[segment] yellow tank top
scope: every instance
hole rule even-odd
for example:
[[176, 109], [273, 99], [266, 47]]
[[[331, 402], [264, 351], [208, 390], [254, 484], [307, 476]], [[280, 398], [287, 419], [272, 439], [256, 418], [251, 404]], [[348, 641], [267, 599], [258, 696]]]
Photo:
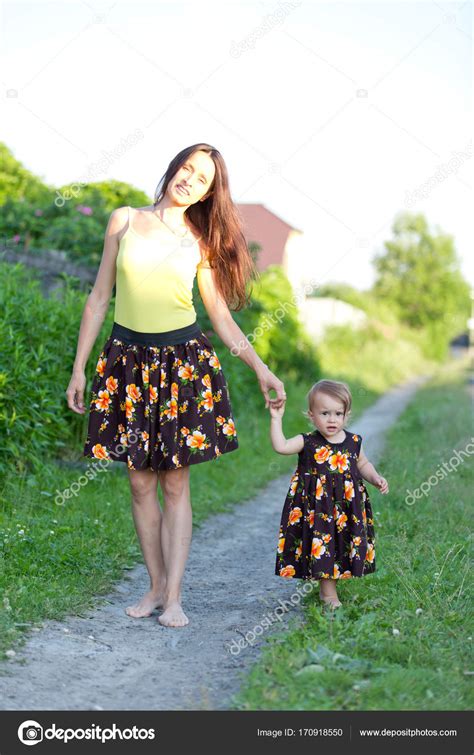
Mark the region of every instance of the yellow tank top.
[[170, 232], [169, 239], [165, 237], [159, 240], [142, 237], [133, 229], [131, 208], [128, 207], [128, 227], [119, 244], [119, 249], [116, 260], [116, 291], [114, 320], [125, 327], [142, 332], [159, 332], [177, 329], [192, 324], [196, 319], [196, 312], [193, 303], [192, 292], [195, 275], [199, 267], [208, 267], [207, 263], [202, 263], [198, 242], [188, 238], [181, 240]]

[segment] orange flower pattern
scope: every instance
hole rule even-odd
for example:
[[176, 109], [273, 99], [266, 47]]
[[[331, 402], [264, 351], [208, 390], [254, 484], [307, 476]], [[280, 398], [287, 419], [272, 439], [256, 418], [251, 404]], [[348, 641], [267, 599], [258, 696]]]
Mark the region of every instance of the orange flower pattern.
[[298, 456], [298, 465], [291, 478], [280, 521], [275, 568], [275, 574], [284, 578], [322, 579], [326, 578], [343, 579], [362, 576], [375, 571], [375, 538], [372, 508], [366, 487], [357, 466], [362, 440], [360, 435], [347, 432], [345, 440], [339, 443], [330, 443], [318, 430], [304, 434], [304, 447]]
[[201, 331], [200, 335], [180, 344], [165, 346], [153, 346], [131, 343], [109, 336], [98, 358], [91, 391], [87, 435], [83, 455], [90, 458], [123, 461], [131, 469], [171, 469], [218, 458], [223, 454], [237, 449], [239, 444], [226, 379], [220, 362], [208, 337]]

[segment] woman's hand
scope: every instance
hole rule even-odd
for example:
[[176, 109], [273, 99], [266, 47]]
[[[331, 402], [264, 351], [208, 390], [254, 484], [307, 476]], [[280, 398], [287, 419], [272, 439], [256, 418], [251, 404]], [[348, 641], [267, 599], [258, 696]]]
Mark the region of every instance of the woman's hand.
[[[282, 407], [286, 399], [286, 395], [283, 382], [280, 380], [265, 366], [264, 370], [257, 372], [257, 376], [260, 387], [265, 398], [265, 408], [269, 408], [271, 406], [278, 409]], [[269, 393], [271, 389], [274, 389], [277, 394], [277, 398], [271, 398]]]
[[84, 397], [84, 393], [86, 385], [86, 377], [84, 372], [73, 372], [71, 379], [65, 394], [67, 398], [67, 402], [70, 409], [75, 412], [81, 414], [85, 414]]

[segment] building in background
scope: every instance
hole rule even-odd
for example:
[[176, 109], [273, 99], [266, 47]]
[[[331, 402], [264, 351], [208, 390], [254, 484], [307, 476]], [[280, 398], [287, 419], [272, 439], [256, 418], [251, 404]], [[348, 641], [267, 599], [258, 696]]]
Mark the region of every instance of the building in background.
[[355, 329], [362, 327], [367, 323], [368, 319], [367, 314], [362, 310], [344, 301], [330, 297], [319, 297], [311, 296], [303, 299], [299, 306], [299, 312], [301, 321], [309, 334], [316, 341], [321, 341], [324, 337], [326, 328], [331, 325], [344, 326], [349, 326]]
[[257, 244], [261, 247], [257, 255], [257, 269], [262, 272], [271, 265], [280, 265], [284, 271], [298, 297], [298, 309], [301, 322], [315, 341], [321, 340], [327, 327], [331, 325], [347, 325], [355, 328], [362, 327], [368, 320], [365, 312], [343, 301], [329, 297], [302, 296], [302, 289], [306, 286], [316, 287], [318, 282], [316, 274], [317, 262], [315, 251], [310, 249], [305, 242], [303, 232], [292, 226], [261, 204], [236, 204], [244, 223], [244, 234], [248, 245]]
[[249, 246], [254, 242], [261, 247], [257, 256], [257, 269], [261, 272], [272, 264], [281, 265], [293, 288], [297, 291], [303, 286], [311, 282], [311, 252], [305, 245], [304, 235], [302, 231], [290, 225], [277, 215], [261, 204], [243, 203], [238, 203], [237, 207], [242, 217], [244, 225], [244, 234]]

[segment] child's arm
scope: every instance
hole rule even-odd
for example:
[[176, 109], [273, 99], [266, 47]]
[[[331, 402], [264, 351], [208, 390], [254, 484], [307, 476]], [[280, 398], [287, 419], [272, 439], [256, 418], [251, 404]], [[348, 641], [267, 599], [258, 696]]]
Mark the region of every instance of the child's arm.
[[303, 449], [304, 443], [303, 435], [299, 434], [288, 439], [285, 438], [282, 428], [282, 417], [284, 413], [284, 409], [285, 403], [278, 409], [270, 405], [271, 420], [270, 431], [270, 435], [273, 449], [278, 453], [288, 455], [298, 453]]
[[371, 484], [378, 488], [382, 494], [388, 493], [389, 487], [386, 479], [379, 475], [372, 463], [370, 462], [361, 447], [360, 455], [359, 453], [357, 466], [362, 477]]

